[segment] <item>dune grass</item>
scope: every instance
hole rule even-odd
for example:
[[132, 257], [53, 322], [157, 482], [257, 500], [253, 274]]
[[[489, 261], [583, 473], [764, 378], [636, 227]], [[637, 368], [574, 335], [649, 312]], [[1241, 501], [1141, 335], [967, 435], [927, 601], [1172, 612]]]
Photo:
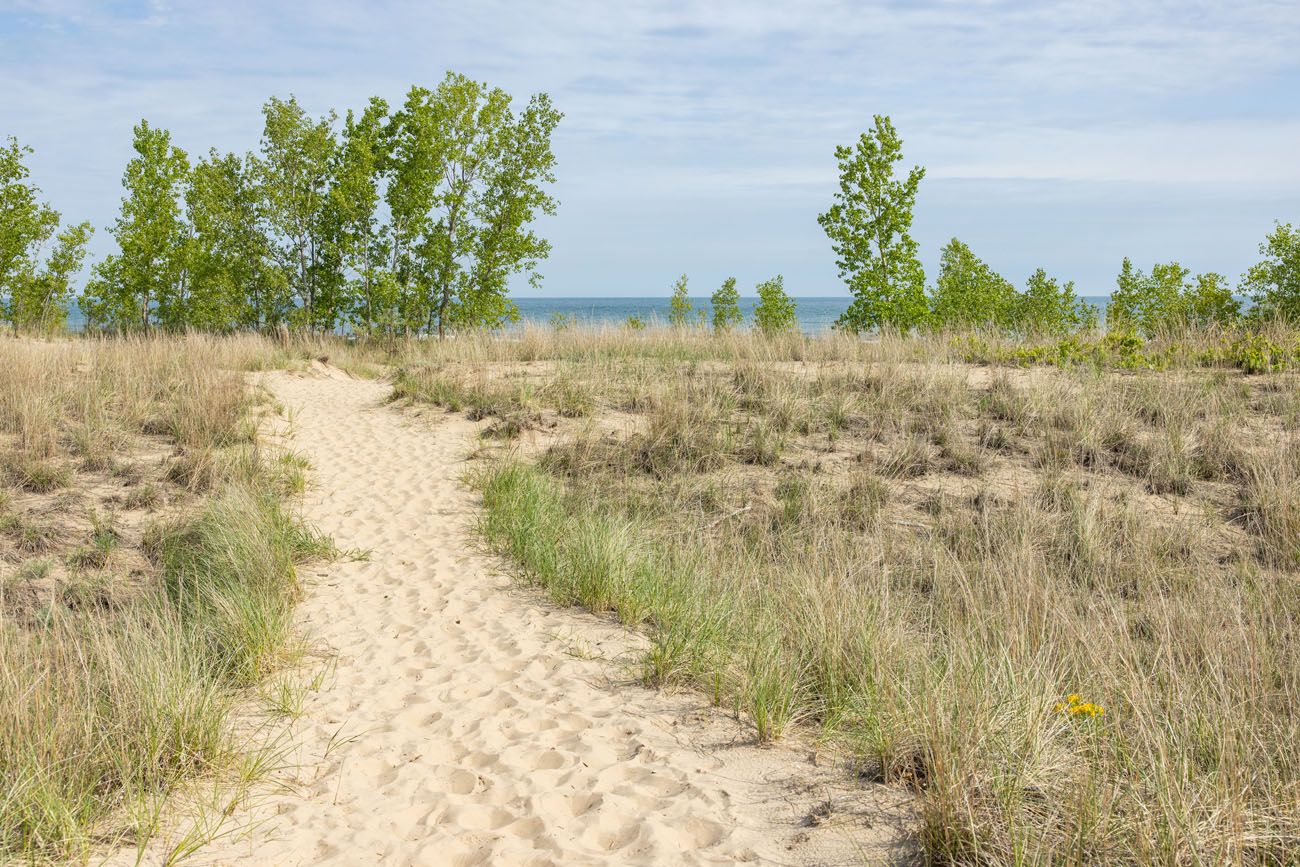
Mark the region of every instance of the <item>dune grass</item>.
[[[1300, 542], [1300, 383], [1291, 372], [1254, 377], [1230, 365], [1115, 370], [1099, 364], [1029, 369], [967, 365], [932, 342], [875, 344], [728, 335], [710, 348], [705, 334], [635, 333], [621, 347], [609, 335], [560, 332], [549, 350], [540, 332], [524, 340], [450, 342], [409, 359], [397, 379], [397, 395], [480, 417], [498, 455], [475, 474], [485, 501], [484, 537], [559, 602], [611, 613], [648, 631], [643, 677], [652, 685], [691, 684], [751, 722], [760, 741], [801, 726], [854, 758], [865, 776], [915, 789], [924, 851], [940, 863], [1286, 864], [1300, 851], [1300, 662], [1297, 546]], [[582, 396], [583, 413], [563, 415], [557, 385]], [[502, 434], [504, 417], [526, 422]]]
[[[0, 861], [36, 862], [85, 859], [105, 844], [143, 845], [158, 830], [163, 803], [196, 777], [245, 782], [266, 759], [232, 725], [252, 686], [295, 651], [290, 612], [299, 592], [294, 564], [329, 552], [329, 544], [306, 529], [290, 510], [288, 497], [301, 486], [301, 469], [260, 449], [253, 419], [254, 399], [240, 371], [265, 364], [274, 351], [260, 339], [181, 338], [40, 343], [0, 340], [0, 455], [7, 470], [0, 498]], [[193, 485], [181, 467], [206, 466], [204, 485]]]

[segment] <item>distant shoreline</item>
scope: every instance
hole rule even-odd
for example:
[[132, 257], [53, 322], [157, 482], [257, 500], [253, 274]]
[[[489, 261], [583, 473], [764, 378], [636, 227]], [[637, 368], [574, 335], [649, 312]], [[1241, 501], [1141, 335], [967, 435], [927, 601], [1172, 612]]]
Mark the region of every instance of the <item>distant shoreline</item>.
[[[520, 311], [520, 322], [524, 324], [549, 324], [561, 317], [575, 324], [591, 325], [614, 324], [621, 325], [634, 316], [648, 326], [667, 323], [669, 308], [669, 296], [602, 297], [598, 296], [545, 297], [541, 298], [511, 297]], [[845, 295], [795, 297], [797, 323], [800, 330], [809, 334], [819, 334], [830, 330], [853, 299]], [[69, 312], [68, 324], [69, 330], [80, 331], [85, 328], [85, 318], [74, 302]], [[740, 305], [745, 324], [751, 323], [758, 298], [741, 296]], [[1083, 296], [1082, 300], [1097, 307], [1103, 320], [1109, 300], [1108, 296]], [[696, 310], [707, 312], [710, 308], [708, 296], [692, 296], [690, 300]]]

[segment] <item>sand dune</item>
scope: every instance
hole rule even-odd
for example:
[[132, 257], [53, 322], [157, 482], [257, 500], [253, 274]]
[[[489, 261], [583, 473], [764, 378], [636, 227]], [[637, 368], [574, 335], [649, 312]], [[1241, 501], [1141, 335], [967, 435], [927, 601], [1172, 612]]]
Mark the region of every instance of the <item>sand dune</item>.
[[705, 707], [698, 697], [661, 695], [633, 684], [617, 661], [635, 647], [636, 637], [583, 612], [558, 611], [510, 584], [496, 561], [476, 550], [472, 530], [476, 496], [459, 481], [474, 443], [471, 423], [435, 412], [418, 418], [382, 404], [387, 387], [319, 367], [306, 374], [272, 374], [265, 381], [292, 414], [290, 445], [312, 460], [314, 486], [304, 503], [308, 518], [345, 548], [369, 551], [368, 559], [342, 561], [317, 569], [300, 610], [305, 633], [336, 656], [336, 669], [321, 690], [311, 693], [297, 731], [296, 771], [281, 776], [286, 787], [251, 810], [251, 830], [206, 848], [196, 860], [205, 864], [335, 865], [877, 863], [905, 858], [900, 797], [888, 790], [850, 785], [842, 771], [813, 763], [808, 749], [752, 747], [746, 729]]

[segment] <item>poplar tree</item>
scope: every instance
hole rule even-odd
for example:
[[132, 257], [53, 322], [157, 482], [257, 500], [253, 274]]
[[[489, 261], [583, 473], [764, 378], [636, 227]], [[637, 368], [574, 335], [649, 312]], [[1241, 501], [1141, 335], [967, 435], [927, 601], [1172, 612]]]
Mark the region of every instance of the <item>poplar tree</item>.
[[507, 92], [450, 72], [435, 91], [414, 86], [391, 123], [392, 152], [388, 198], [393, 224], [393, 256], [406, 326], [417, 331], [423, 327], [443, 337], [449, 328], [493, 326], [517, 318], [517, 311], [506, 295], [510, 276], [527, 272], [531, 284], [538, 285], [537, 264], [549, 255], [550, 244], [530, 227], [538, 214], [554, 214], [555, 202], [543, 185], [555, 182], [551, 135], [562, 116], [544, 93], [535, 95], [517, 115]]
[[1238, 319], [1241, 314], [1241, 305], [1239, 300], [1233, 296], [1232, 290], [1225, 276], [1214, 271], [1196, 275], [1193, 282], [1185, 287], [1183, 297], [1183, 315], [1188, 325], [1195, 326], [1222, 325], [1230, 323]]
[[719, 332], [728, 331], [741, 323], [743, 318], [739, 304], [740, 297], [736, 285], [736, 277], [728, 277], [723, 283], [712, 295], [710, 300], [712, 309], [712, 323], [715, 330]]
[[1123, 328], [1133, 328], [1149, 336], [1165, 328], [1228, 323], [1239, 316], [1239, 302], [1233, 297], [1223, 275], [1212, 272], [1197, 275], [1192, 280], [1190, 270], [1175, 262], [1153, 264], [1149, 274], [1134, 266], [1126, 256], [1117, 279], [1117, 289], [1111, 296], [1107, 311], [1107, 320], [1110, 325]]
[[59, 223], [59, 213], [39, 200], [40, 189], [28, 182], [30, 172], [23, 159], [32, 153], [31, 149], [20, 145], [16, 139], [10, 138], [6, 146], [0, 149], [0, 298], [8, 298], [16, 280], [32, 268], [35, 251], [52, 236]]
[[395, 325], [396, 311], [395, 283], [388, 268], [391, 243], [389, 234], [380, 218], [381, 187], [388, 148], [385, 128], [388, 106], [382, 99], [374, 98], [358, 118], [351, 110], [346, 115], [328, 200], [336, 247], [342, 267], [353, 276], [348, 285], [350, 320], [368, 334], [381, 329], [391, 332]]
[[853, 333], [885, 326], [908, 330], [922, 325], [927, 316], [924, 272], [917, 255], [917, 245], [910, 235], [915, 199], [925, 169], [914, 166], [902, 180], [895, 177], [894, 164], [902, 160], [902, 143], [888, 116], [875, 115], [873, 130], [862, 134], [855, 147], [839, 146], [835, 152], [840, 174], [839, 189], [829, 210], [819, 216], [819, 222], [832, 242], [840, 275], [855, 298], [838, 323]]
[[47, 333], [64, 328], [69, 303], [73, 295], [72, 280], [82, 267], [93, 230], [89, 221], [67, 227], [56, 234], [54, 247], [41, 265], [22, 271], [13, 284], [8, 316], [16, 331], [28, 330]]
[[118, 330], [147, 329], [154, 323], [177, 329], [187, 325], [187, 251], [189, 231], [182, 209], [181, 197], [189, 172], [189, 161], [184, 151], [172, 145], [169, 131], [150, 127], [143, 119], [134, 129], [133, 147], [137, 155], [129, 161], [122, 179], [126, 194], [122, 201], [120, 213], [111, 230], [120, 252], [107, 257], [95, 269], [81, 306], [91, 322]]
[[682, 274], [675, 282], [670, 297], [668, 318], [669, 324], [673, 327], [680, 328], [688, 325], [692, 317], [693, 307], [688, 295], [688, 275]]
[[[6, 146], [0, 148], [0, 319], [9, 321], [16, 331], [33, 329], [47, 331], [63, 324], [72, 290], [71, 279], [80, 269], [91, 232], [90, 224], [82, 223], [59, 231], [60, 213], [40, 200], [40, 189], [28, 181], [29, 171], [23, 158], [33, 152], [10, 137]], [[48, 256], [42, 257], [52, 237], [55, 243]]]
[[1082, 328], [1093, 328], [1097, 323], [1097, 308], [1078, 300], [1073, 281], [1061, 282], [1049, 276], [1044, 269], [1039, 268], [1028, 278], [1024, 292], [1018, 298], [1014, 321], [1015, 329], [1027, 335], [1049, 335], [1058, 336]]
[[1241, 284], [1241, 289], [1252, 297], [1255, 304], [1252, 314], [1257, 317], [1278, 317], [1291, 322], [1300, 322], [1300, 229], [1279, 222], [1258, 249], [1263, 260], [1249, 269]]
[[1182, 318], [1181, 295], [1189, 270], [1176, 262], [1155, 264], [1149, 274], [1135, 267], [1129, 258], [1125, 257], [1119, 274], [1116, 279], [1116, 291], [1112, 293], [1107, 308], [1107, 321], [1110, 326], [1134, 328], [1149, 335], [1160, 328], [1179, 323]]
[[334, 112], [313, 120], [292, 95], [287, 101], [273, 97], [263, 106], [264, 126], [259, 158], [256, 163], [264, 198], [273, 255], [299, 305], [293, 316], [311, 331], [333, 328], [339, 318], [340, 271], [328, 231], [330, 227], [326, 206], [337, 144], [333, 130]]
[[940, 269], [932, 299], [932, 309], [934, 325], [955, 328], [987, 327], [1003, 329], [1010, 327], [1015, 317], [1018, 298], [1014, 285], [994, 271], [965, 244], [954, 237], [942, 251]]
[[244, 328], [258, 329], [285, 321], [291, 306], [284, 275], [271, 261], [271, 247], [262, 223], [262, 189], [258, 184], [252, 157], [214, 151], [194, 166], [185, 198], [188, 217], [193, 229], [189, 255], [192, 290], [192, 326], [219, 329]]
[[755, 287], [760, 300], [755, 310], [755, 325], [763, 334], [772, 335], [792, 331], [796, 325], [796, 302], [785, 293], [782, 274], [760, 283]]

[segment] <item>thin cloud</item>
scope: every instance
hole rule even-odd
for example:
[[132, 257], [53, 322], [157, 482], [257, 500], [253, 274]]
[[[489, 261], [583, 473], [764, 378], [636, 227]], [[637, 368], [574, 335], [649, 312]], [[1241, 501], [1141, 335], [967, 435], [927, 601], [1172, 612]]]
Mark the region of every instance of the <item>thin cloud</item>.
[[[295, 93], [315, 112], [358, 105], [373, 93], [397, 101], [410, 83], [435, 84], [449, 67], [494, 82], [521, 96], [545, 89], [567, 115], [558, 134], [561, 212], [546, 227], [558, 240], [547, 278], [554, 291], [581, 291], [601, 283], [581, 261], [583, 237], [607, 236], [611, 213], [671, 214], [672, 228], [641, 219], [625, 245], [629, 273], [661, 267], [678, 235], [712, 238], [714, 251], [781, 250], [792, 281], [833, 290], [836, 278], [814, 218], [834, 187], [833, 147], [851, 142], [877, 112], [891, 114], [905, 139], [908, 159], [928, 166], [916, 223], [923, 242], [1004, 223], [980, 254], [1014, 272], [1029, 260], [1017, 235], [1037, 232], [1043, 220], [1010, 205], [1029, 182], [1036, 202], [1057, 195], [1063, 208], [1076, 208], [1099, 252], [1093, 280], [1113, 270], [1110, 253], [1122, 243], [1172, 249], [1178, 236], [1215, 237], [1220, 270], [1240, 271], [1270, 221], [1288, 195], [1300, 201], [1300, 165], [1291, 154], [1300, 131], [1300, 5], [1292, 2], [953, 2], [667, 2], [525, 4], [500, 0], [440, 7], [426, 2], [93, 2], [78, 0], [0, 1], [0, 112], [5, 129], [38, 149], [33, 165], [47, 194], [67, 215], [107, 225], [115, 213], [132, 124], [142, 116], [170, 129], [190, 151], [254, 148], [260, 131], [259, 105], [271, 94]], [[1138, 227], [1116, 225], [1112, 246], [1095, 209], [1079, 208], [1079, 184], [1126, 184], [1124, 199], [1149, 202], [1157, 216]], [[975, 219], [947, 193], [968, 180], [991, 192], [987, 208]], [[1189, 229], [1186, 199], [1234, 200], [1232, 226], [1210, 208]], [[688, 245], [673, 268], [708, 267], [708, 245]], [[101, 232], [95, 252], [112, 246]], [[673, 214], [674, 198], [692, 205]], [[1062, 230], [1083, 235], [1067, 218]]]

